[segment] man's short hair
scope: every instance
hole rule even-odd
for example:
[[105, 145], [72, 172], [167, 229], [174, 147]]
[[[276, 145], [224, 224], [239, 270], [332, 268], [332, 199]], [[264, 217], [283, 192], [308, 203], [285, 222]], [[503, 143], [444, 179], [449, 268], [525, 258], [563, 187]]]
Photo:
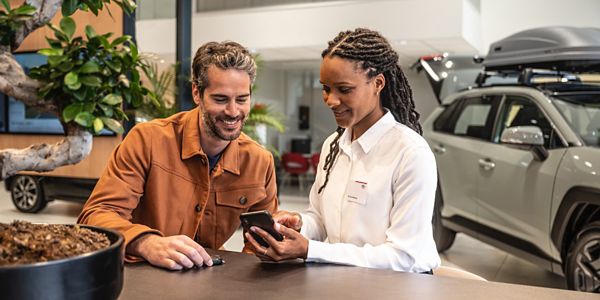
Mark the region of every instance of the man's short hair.
[[196, 84], [201, 96], [209, 84], [207, 71], [210, 66], [214, 65], [224, 70], [233, 69], [246, 72], [250, 76], [251, 85], [253, 84], [256, 76], [256, 63], [249, 50], [236, 42], [228, 41], [222, 42], [209, 42], [201, 46], [197, 51], [194, 57], [192, 67], [193, 71], [192, 78], [192, 82]]

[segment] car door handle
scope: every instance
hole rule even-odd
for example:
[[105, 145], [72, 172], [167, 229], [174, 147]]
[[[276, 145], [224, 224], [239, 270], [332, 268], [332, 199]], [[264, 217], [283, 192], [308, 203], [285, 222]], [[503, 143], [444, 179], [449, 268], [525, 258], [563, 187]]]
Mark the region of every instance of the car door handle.
[[446, 148], [442, 145], [440, 144], [433, 147], [433, 152], [435, 152], [437, 154], [444, 154], [446, 152]]
[[489, 171], [495, 168], [495, 163], [493, 162], [489, 159], [479, 159], [479, 166], [484, 169], [484, 170]]

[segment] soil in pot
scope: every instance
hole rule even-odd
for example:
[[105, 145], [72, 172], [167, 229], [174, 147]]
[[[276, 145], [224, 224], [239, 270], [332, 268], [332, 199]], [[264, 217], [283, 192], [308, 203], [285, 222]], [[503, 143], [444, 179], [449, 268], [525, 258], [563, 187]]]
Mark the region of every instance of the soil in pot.
[[110, 245], [110, 241], [104, 234], [76, 225], [34, 224], [23, 221], [15, 221], [10, 224], [0, 223], [0, 266], [27, 264], [49, 261], [71, 257], [105, 248]]

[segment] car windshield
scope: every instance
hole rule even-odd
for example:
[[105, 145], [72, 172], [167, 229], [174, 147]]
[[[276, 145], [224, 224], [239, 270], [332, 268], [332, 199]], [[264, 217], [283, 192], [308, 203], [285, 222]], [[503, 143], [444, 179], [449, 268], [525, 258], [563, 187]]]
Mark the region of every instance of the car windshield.
[[586, 145], [596, 147], [600, 147], [600, 94], [579, 94], [559, 95], [554, 97], [555, 101], [553, 101], [554, 105], [555, 105], [574, 131], [582, 138]]

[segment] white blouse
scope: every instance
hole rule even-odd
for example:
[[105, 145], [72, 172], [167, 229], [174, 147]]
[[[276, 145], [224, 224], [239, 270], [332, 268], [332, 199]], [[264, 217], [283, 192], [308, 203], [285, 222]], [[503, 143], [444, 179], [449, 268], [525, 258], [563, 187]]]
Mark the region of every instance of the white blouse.
[[352, 131], [347, 128], [340, 138], [340, 151], [329, 176], [329, 182], [320, 195], [317, 191], [324, 184], [326, 172], [322, 169], [330, 149], [330, 142], [336, 137], [336, 132], [326, 139], [322, 148], [316, 180], [310, 192], [310, 206], [302, 215], [303, 225], [301, 232], [309, 241], [307, 261], [334, 263], [374, 268], [386, 268], [399, 271], [424, 272], [436, 268], [440, 263], [432, 233], [432, 218], [437, 182], [437, 170], [434, 156], [425, 140], [418, 134], [406, 126], [396, 122], [392, 114], [388, 112], [356, 140], [351, 142]]

